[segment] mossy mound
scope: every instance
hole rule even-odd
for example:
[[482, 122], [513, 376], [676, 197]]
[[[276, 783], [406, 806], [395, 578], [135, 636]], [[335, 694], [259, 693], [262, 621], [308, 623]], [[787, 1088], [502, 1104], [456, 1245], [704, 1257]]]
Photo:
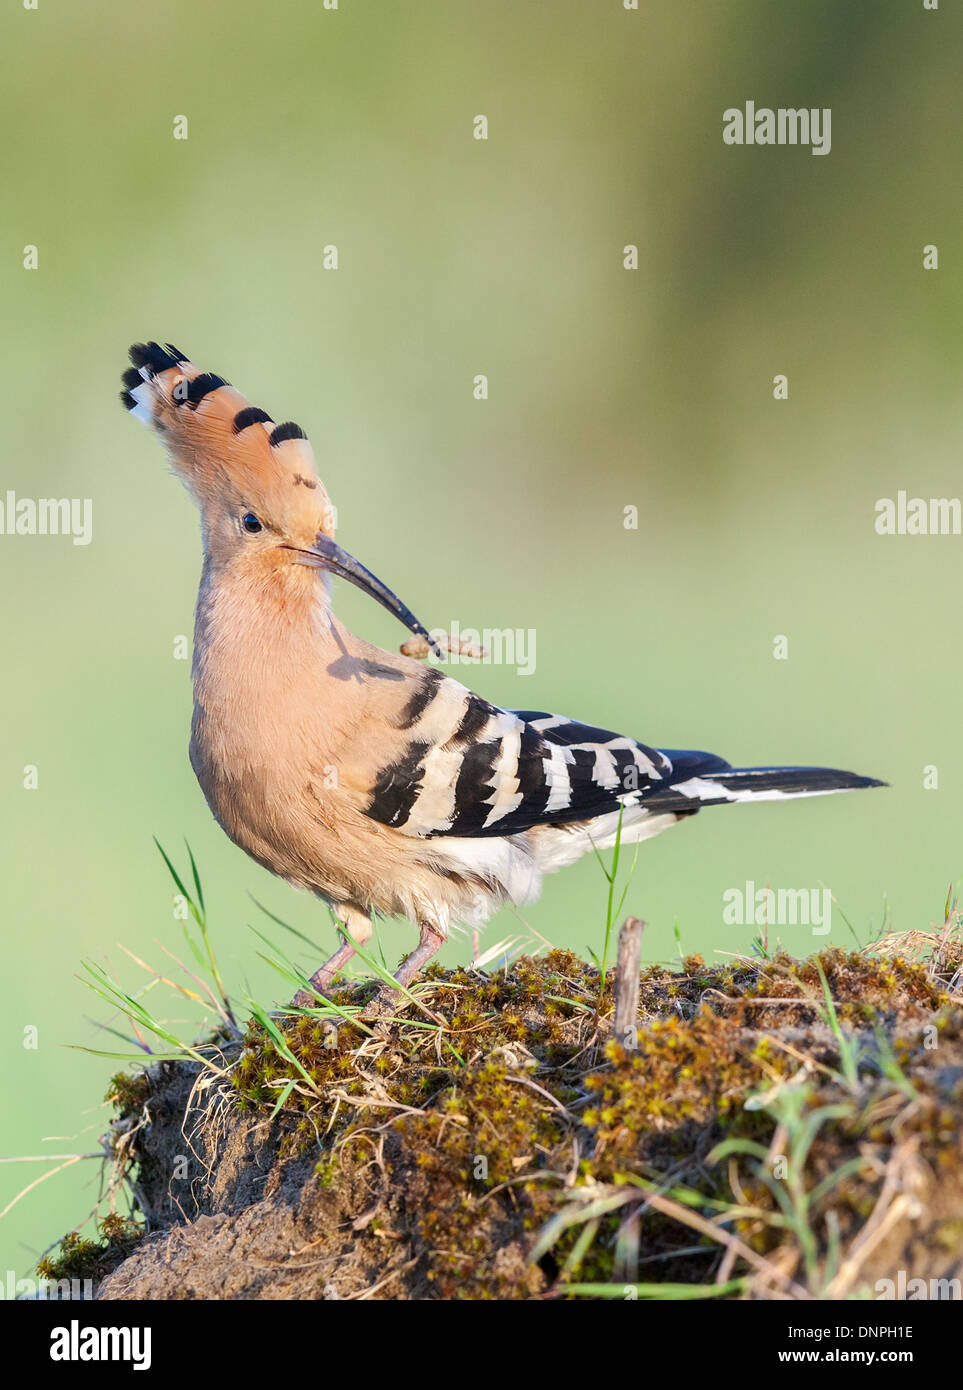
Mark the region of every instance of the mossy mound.
[[[100, 1287], [101, 1298], [519, 1298], [670, 1295], [679, 1286], [706, 1296], [870, 1296], [883, 1278], [958, 1278], [963, 1272], [963, 1015], [935, 971], [900, 958], [828, 950], [802, 963], [783, 955], [713, 967], [691, 956], [680, 973], [650, 967], [642, 973], [637, 1047], [630, 1051], [613, 1039], [611, 983], [568, 951], [519, 960], [506, 973], [432, 970], [414, 1005], [382, 1032], [348, 1019], [294, 1017], [251, 1026], [242, 1040], [209, 1049], [211, 1066], [166, 1062], [115, 1085], [123, 1146], [136, 1164], [135, 1191], [149, 1234]], [[333, 1002], [350, 1013], [371, 991], [362, 985], [338, 991]]]
[[89, 1281], [92, 1285], [102, 1280], [128, 1258], [143, 1236], [144, 1228], [136, 1222], [113, 1213], [102, 1219], [97, 1228], [99, 1239], [85, 1239], [76, 1231], [67, 1233], [60, 1242], [57, 1253], [43, 1257], [37, 1266], [37, 1274], [54, 1285], [64, 1281]]

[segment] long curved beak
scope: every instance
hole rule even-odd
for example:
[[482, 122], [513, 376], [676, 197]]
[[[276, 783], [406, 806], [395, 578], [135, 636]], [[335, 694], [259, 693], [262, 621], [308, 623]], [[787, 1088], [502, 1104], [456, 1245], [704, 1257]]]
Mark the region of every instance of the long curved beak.
[[380, 580], [344, 549], [321, 532], [314, 545], [306, 549], [291, 547], [297, 562], [316, 568], [323, 569], [353, 584], [378, 602], [398, 619], [411, 632], [425, 638], [436, 656], [444, 655], [432, 637], [407, 606]]

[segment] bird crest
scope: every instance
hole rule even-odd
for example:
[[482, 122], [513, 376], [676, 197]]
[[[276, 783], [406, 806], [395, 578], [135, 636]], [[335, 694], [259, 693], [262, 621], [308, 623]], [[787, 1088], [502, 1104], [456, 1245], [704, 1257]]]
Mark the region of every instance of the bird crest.
[[203, 510], [223, 505], [266, 512], [292, 533], [300, 529], [335, 536], [335, 511], [317, 472], [313, 451], [303, 429], [293, 422], [276, 423], [266, 411], [253, 405], [221, 376], [202, 371], [172, 344], [147, 343], [130, 348], [131, 367], [124, 373], [121, 401], [135, 416], [157, 432], [168, 451], [175, 470]]

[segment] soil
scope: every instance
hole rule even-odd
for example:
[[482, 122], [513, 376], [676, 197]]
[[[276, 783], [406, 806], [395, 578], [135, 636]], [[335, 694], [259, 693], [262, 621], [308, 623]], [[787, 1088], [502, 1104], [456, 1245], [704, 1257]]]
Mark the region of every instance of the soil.
[[[136, 1242], [129, 1227], [90, 1248], [100, 1299], [518, 1299], [671, 1296], [672, 1285], [698, 1285], [703, 1295], [741, 1298], [880, 1297], [888, 1278], [905, 1291], [963, 1277], [963, 1014], [955, 991], [958, 945], [923, 964], [900, 954], [903, 939], [879, 943], [873, 953], [829, 950], [802, 962], [781, 954], [711, 966], [690, 956], [679, 973], [652, 967], [641, 974], [637, 1046], [612, 1038], [612, 982], [568, 951], [519, 960], [505, 973], [431, 970], [415, 1004], [380, 1031], [343, 1018], [285, 1017], [269, 1028], [253, 1022], [242, 1038], [217, 1038], [203, 1047], [207, 1061], [162, 1062], [115, 1080], [112, 1144], [135, 1192]], [[372, 989], [360, 984], [334, 994], [339, 1009], [361, 1004]]]

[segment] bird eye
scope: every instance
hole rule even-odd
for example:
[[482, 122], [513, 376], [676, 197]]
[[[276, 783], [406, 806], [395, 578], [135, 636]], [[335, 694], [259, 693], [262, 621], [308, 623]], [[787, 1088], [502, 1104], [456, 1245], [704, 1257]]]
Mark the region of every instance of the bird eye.
[[249, 512], [242, 517], [242, 524], [245, 530], [251, 534], [255, 534], [259, 532], [263, 529], [262, 524], [255, 514]]

